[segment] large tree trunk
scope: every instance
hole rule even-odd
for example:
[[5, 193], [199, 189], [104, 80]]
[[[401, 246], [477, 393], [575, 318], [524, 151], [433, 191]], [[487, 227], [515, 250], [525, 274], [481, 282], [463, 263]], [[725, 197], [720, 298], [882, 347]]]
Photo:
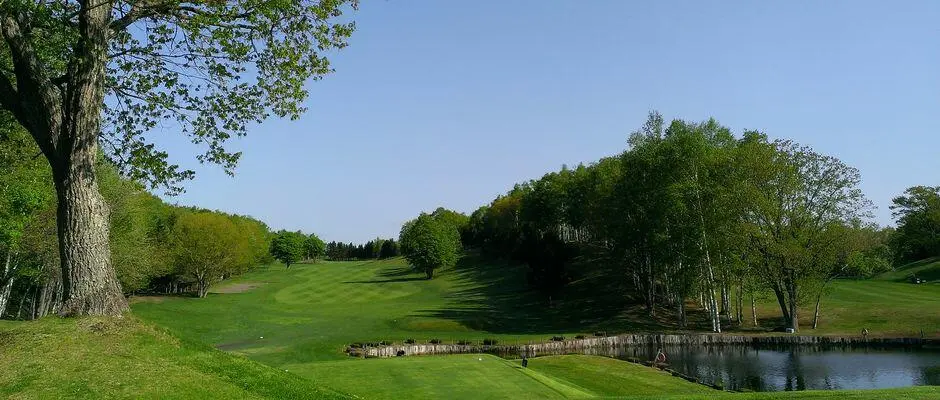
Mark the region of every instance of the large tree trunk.
[[795, 332], [799, 330], [798, 325], [798, 288], [796, 283], [791, 283], [788, 288], [789, 298], [789, 303], [790, 313], [789, 317], [790, 322], [789, 325]]
[[83, 4], [78, 20], [80, 36], [68, 67], [69, 81], [64, 94], [62, 118], [58, 132], [53, 133], [53, 149], [45, 152], [52, 166], [58, 197], [58, 225], [64, 300], [60, 315], [120, 315], [128, 309], [110, 259], [108, 208], [98, 189], [95, 174], [95, 165], [98, 149], [98, 137], [104, 93], [108, 35], [111, 16], [111, 2], [101, 0], [95, 4]]
[[81, 315], [121, 315], [128, 307], [110, 260], [108, 212], [107, 204], [99, 193], [94, 173], [94, 162], [97, 146], [89, 145], [87, 150], [76, 152], [70, 164], [55, 173], [58, 199], [58, 234], [62, 273], [64, 302], [60, 314], [64, 316]]
[[[108, 237], [107, 208], [97, 189], [94, 169], [98, 148], [98, 138], [105, 85], [108, 43], [113, 1], [99, 0], [95, 2], [80, 2], [77, 14], [77, 39], [67, 64], [65, 74], [53, 81], [44, 71], [38, 52], [26, 38], [29, 34], [14, 17], [6, 16], [0, 25], [13, 64], [19, 102], [2, 102], [29, 131], [51, 166], [58, 199], [57, 219], [63, 288], [61, 315], [120, 315], [128, 308], [111, 264]], [[5, 86], [3, 91], [12, 92], [12, 88]]]

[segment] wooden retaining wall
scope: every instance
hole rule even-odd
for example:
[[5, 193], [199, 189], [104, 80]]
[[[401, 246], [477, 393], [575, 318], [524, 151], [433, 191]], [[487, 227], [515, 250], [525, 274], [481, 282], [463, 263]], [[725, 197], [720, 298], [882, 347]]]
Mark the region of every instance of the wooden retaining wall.
[[805, 345], [868, 347], [920, 347], [925, 345], [940, 346], [940, 340], [916, 338], [879, 338], [816, 336], [756, 336], [709, 334], [689, 334], [685, 335], [665, 334], [628, 334], [624, 335], [513, 345], [492, 345], [472, 344], [468, 345], [448, 344], [407, 344], [370, 347], [358, 349], [350, 348], [346, 351], [351, 355], [370, 357], [394, 357], [400, 355], [419, 355], [485, 353], [505, 355], [519, 355], [526, 354], [531, 357], [543, 354], [591, 353], [591, 350], [646, 345], [677, 346], [703, 346], [744, 345], [758, 347]]

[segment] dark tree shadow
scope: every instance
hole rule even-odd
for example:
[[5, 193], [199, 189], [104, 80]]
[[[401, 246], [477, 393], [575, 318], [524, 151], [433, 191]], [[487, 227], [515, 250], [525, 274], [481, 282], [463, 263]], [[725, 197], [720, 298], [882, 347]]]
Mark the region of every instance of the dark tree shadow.
[[[616, 266], [606, 266], [601, 263], [580, 261], [571, 266], [575, 279], [564, 288], [557, 298], [552, 299], [530, 288], [526, 279], [527, 266], [486, 260], [475, 254], [469, 254], [461, 259], [454, 268], [442, 272], [442, 274], [453, 274], [457, 282], [456, 290], [446, 297], [448, 307], [419, 311], [412, 316], [449, 319], [474, 329], [503, 334], [528, 334], [558, 332], [580, 332], [588, 334], [602, 330], [610, 334], [622, 332], [659, 332], [665, 330], [677, 330], [675, 310], [658, 309], [652, 318], [637, 299], [633, 298], [626, 277]], [[697, 330], [709, 326], [707, 316], [700, 311], [692, 310], [688, 312], [689, 330]]]
[[401, 277], [403, 278], [385, 279], [364, 280], [356, 281], [345, 281], [341, 283], [348, 284], [375, 284], [382, 283], [405, 282], [415, 281], [428, 280], [424, 277]]

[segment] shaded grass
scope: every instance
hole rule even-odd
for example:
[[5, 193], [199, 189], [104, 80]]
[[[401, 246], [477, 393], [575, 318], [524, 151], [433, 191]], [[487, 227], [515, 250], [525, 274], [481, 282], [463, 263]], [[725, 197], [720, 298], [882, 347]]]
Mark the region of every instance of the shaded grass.
[[120, 319], [94, 318], [70, 319], [49, 318], [28, 322], [0, 321], [0, 397], [9, 398], [296, 398], [348, 398], [335, 391], [319, 386], [312, 381], [239, 357], [212, 349], [206, 345], [176, 338], [164, 331], [130, 317]]

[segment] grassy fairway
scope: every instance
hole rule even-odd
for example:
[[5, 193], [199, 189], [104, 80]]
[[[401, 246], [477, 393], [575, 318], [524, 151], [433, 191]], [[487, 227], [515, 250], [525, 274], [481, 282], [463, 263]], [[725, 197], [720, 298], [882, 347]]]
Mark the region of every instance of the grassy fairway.
[[439, 357], [414, 357], [361, 361], [344, 361], [306, 364], [286, 367], [293, 371], [328, 381], [355, 395], [376, 399], [417, 398], [545, 398], [549, 399], [661, 394], [720, 394], [704, 386], [680, 380], [660, 371], [608, 358], [589, 356], [566, 356], [544, 357], [531, 360], [529, 368], [525, 369], [516, 362], [489, 355], [456, 355]]
[[305, 379], [246, 359], [221, 352], [204, 345], [176, 338], [159, 329], [130, 317], [118, 320], [95, 318], [61, 320], [53, 317], [31, 322], [0, 321], [0, 398], [48, 399], [61, 398], [128, 398], [179, 399], [200, 398], [348, 398]]
[[[661, 373], [616, 360], [576, 356], [537, 358], [526, 371], [509, 361], [489, 356], [409, 357], [401, 359], [367, 360], [350, 359], [342, 351], [351, 342], [438, 338], [447, 341], [498, 338], [502, 343], [544, 340], [555, 334], [569, 335], [604, 330], [610, 332], [672, 329], [666, 313], [663, 320], [652, 320], [615, 293], [620, 282], [601, 270], [583, 275], [551, 309], [541, 298], [525, 290], [524, 269], [500, 264], [485, 264], [468, 257], [458, 267], [443, 271], [430, 281], [410, 272], [401, 260], [326, 263], [295, 266], [288, 270], [280, 266], [260, 268], [220, 287], [206, 299], [171, 297], [137, 299], [132, 306], [137, 316], [169, 328], [182, 337], [197, 340], [365, 398], [568, 398], [621, 395], [690, 398], [724, 395]], [[824, 299], [820, 333], [857, 333], [863, 325], [877, 334], [911, 334], [922, 327], [930, 332], [940, 330], [940, 285], [914, 285], [885, 281], [834, 281], [832, 293]], [[859, 392], [855, 398], [929, 397], [938, 393], [934, 387]], [[726, 394], [734, 398], [825, 398], [834, 392], [803, 392], [759, 394]], [[759, 308], [764, 325], [769, 325], [779, 312], [768, 303]], [[839, 397], [852, 398], [854, 392], [839, 392]], [[811, 315], [805, 311], [803, 321], [808, 323]]]

